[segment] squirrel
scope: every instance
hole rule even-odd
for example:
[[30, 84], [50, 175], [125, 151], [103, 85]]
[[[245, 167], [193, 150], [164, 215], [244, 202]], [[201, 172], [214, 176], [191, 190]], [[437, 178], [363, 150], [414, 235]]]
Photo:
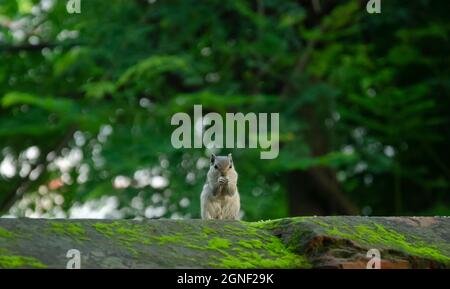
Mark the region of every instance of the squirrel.
[[231, 153], [226, 156], [217, 156], [212, 153], [210, 161], [210, 167], [207, 175], [207, 179], [200, 196], [201, 204], [201, 213], [202, 219], [224, 219], [239, 220], [240, 202], [240, 198], [237, 186], [238, 175], [234, 167], [233, 159]]

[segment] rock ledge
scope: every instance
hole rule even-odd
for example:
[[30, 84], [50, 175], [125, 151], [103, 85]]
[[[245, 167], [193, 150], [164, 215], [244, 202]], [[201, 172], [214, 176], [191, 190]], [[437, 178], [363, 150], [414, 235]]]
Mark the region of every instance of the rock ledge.
[[72, 220], [16, 219], [0, 219], [0, 268], [65, 268], [72, 257], [67, 257], [67, 252], [72, 249], [79, 250], [81, 258], [81, 268], [366, 268], [368, 261], [367, 252], [375, 248], [380, 254], [381, 268], [450, 268], [450, 219], [446, 217], [376, 217], [334, 216], [332, 217], [299, 217], [257, 222], [186, 220], [148, 220], [142, 221], [120, 220]]

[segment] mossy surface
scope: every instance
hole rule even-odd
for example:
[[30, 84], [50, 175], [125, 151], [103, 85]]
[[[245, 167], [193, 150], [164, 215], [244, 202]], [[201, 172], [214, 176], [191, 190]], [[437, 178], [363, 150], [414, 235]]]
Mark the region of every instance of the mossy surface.
[[356, 260], [346, 259], [359, 256], [363, 258], [368, 248], [380, 249], [383, 257], [410, 262], [416, 267], [448, 268], [450, 256], [450, 221], [441, 217], [423, 221], [423, 226], [410, 225], [417, 221], [405, 218], [323, 217], [298, 217], [255, 222], [208, 220], [150, 220], [142, 221], [120, 220], [38, 220], [20, 219], [12, 220], [0, 219], [0, 267], [15, 268], [63, 268], [65, 264], [65, 248], [75, 248], [80, 250], [83, 256], [87, 257], [83, 267], [88, 268], [297, 268], [307, 268], [321, 266], [317, 262], [336, 257], [333, 262], [364, 262], [364, 259]]
[[148, 235], [147, 235], [145, 230], [145, 226], [139, 225], [138, 224], [115, 221], [110, 223], [102, 223], [98, 222], [93, 224], [92, 227], [105, 236], [109, 238], [113, 237], [124, 240], [128, 242], [136, 242], [145, 244], [149, 244], [150, 240]]
[[[374, 223], [369, 225], [357, 225], [353, 227], [345, 226], [341, 226], [341, 228], [334, 226], [326, 231], [327, 234], [340, 237], [376, 247], [378, 246], [384, 248], [397, 249], [412, 255], [431, 259], [447, 263], [450, 263], [450, 257], [443, 254], [439, 248], [438, 244], [431, 244], [423, 240], [419, 237], [410, 234], [407, 236], [393, 229], [389, 229], [378, 223]], [[440, 244], [444, 246], [446, 244]]]
[[310, 266], [305, 256], [294, 253], [282, 243], [280, 239], [267, 232], [257, 225], [253, 227], [252, 223], [241, 222], [239, 226], [235, 225], [227, 225], [223, 227], [224, 231], [230, 239], [217, 238], [211, 239], [207, 247], [211, 250], [216, 250], [220, 252], [221, 256], [213, 256], [214, 261], [209, 263], [212, 267], [225, 268], [309, 268]]
[[33, 257], [29, 257], [12, 254], [12, 253], [5, 249], [1, 249], [0, 252], [0, 268], [6, 269], [27, 268], [47, 268], [47, 266], [37, 259]]
[[64, 235], [73, 239], [77, 241], [85, 241], [90, 239], [86, 236], [86, 231], [83, 226], [79, 223], [74, 223], [55, 221], [50, 221], [50, 225], [49, 232]]
[[307, 268], [312, 267], [304, 256], [296, 254], [291, 251], [276, 237], [272, 236], [265, 239], [264, 243], [261, 239], [239, 240], [235, 246], [232, 246], [231, 253], [224, 251], [221, 253], [225, 256], [221, 258], [215, 258], [216, 262], [209, 263], [212, 266], [222, 268]]
[[117, 221], [110, 223], [95, 223], [91, 226], [107, 238], [117, 240], [126, 247], [132, 250], [138, 250], [140, 244], [151, 247], [156, 251], [175, 252], [179, 252], [170, 258], [179, 258], [180, 262], [190, 260], [195, 265], [207, 261], [206, 267], [229, 268], [306, 268], [310, 266], [305, 257], [294, 253], [284, 246], [280, 240], [265, 230], [252, 226], [244, 222], [231, 222], [226, 225], [218, 225], [213, 222], [206, 222], [193, 227], [183, 222], [172, 222], [170, 230], [153, 230], [149, 227]]
[[23, 268], [47, 268], [47, 266], [35, 258], [31, 257], [27, 257], [14, 255], [1, 255], [0, 258], [0, 268], [8, 269]]
[[208, 241], [208, 248], [215, 249], [227, 249], [231, 246], [232, 242], [229, 240], [224, 238], [214, 237]]
[[299, 246], [299, 244], [304, 244], [307, 239], [316, 236], [326, 236], [335, 237], [352, 241], [368, 248], [386, 249], [390, 251], [395, 251], [402, 252], [409, 255], [438, 261], [446, 264], [450, 264], [450, 246], [448, 241], [444, 241], [439, 238], [432, 238], [426, 234], [432, 231], [428, 228], [416, 228], [406, 223], [392, 222], [389, 218], [375, 217], [371, 218], [365, 217], [340, 217], [333, 216], [329, 217], [299, 217], [265, 221], [251, 223], [250, 226], [272, 230], [278, 230], [284, 226], [292, 228], [287, 241], [287, 246], [292, 247]]
[[0, 227], [0, 238], [6, 238], [10, 239], [14, 237], [14, 234], [8, 230], [5, 229]]
[[139, 252], [136, 248], [136, 244], [146, 245], [150, 245], [151, 241], [149, 235], [146, 233], [145, 226], [140, 225], [132, 223], [128, 223], [117, 221], [108, 223], [104, 223], [98, 222], [91, 225], [97, 231], [106, 237], [109, 238], [115, 239], [135, 256], [139, 256]]

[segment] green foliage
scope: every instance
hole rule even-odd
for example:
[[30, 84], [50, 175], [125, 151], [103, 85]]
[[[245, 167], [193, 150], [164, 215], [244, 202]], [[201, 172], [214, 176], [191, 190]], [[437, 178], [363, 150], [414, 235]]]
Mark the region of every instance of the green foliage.
[[52, 112], [63, 113], [67, 113], [73, 110], [73, 104], [70, 100], [62, 99], [58, 99], [47, 97], [39, 97], [35, 95], [25, 93], [15, 92], [11, 92], [4, 95], [2, 99], [2, 104], [4, 108], [7, 108], [16, 105], [25, 105], [34, 106], [47, 111]]
[[[20, 216], [75, 217], [74, 209], [84, 204], [95, 207], [112, 195], [117, 205], [111, 212], [100, 217], [148, 218], [169, 217], [199, 217], [199, 194], [203, 185], [208, 164], [207, 149], [174, 149], [170, 142], [171, 131], [170, 118], [174, 113], [182, 111], [192, 114], [194, 104], [202, 104], [204, 112], [280, 112], [280, 156], [274, 160], [260, 160], [258, 149], [222, 149], [218, 154], [232, 152], [239, 175], [239, 188], [245, 220], [288, 216], [292, 194], [300, 194], [316, 180], [307, 177], [307, 184], [289, 176], [293, 173], [328, 167], [339, 182], [325, 182], [322, 187], [337, 186], [332, 192], [341, 191], [363, 214], [439, 214], [448, 212], [450, 170], [448, 166], [450, 88], [448, 48], [449, 23], [447, 13], [448, 1], [392, 1], [384, 3], [382, 15], [369, 15], [360, 1], [321, 1], [321, 11], [315, 10], [310, 2], [264, 0], [260, 1], [128, 1], [84, 1], [80, 15], [69, 15], [62, 0], [47, 9], [36, 1], [10, 1], [0, 3], [0, 165], [0, 213]], [[27, 157], [30, 146], [39, 148], [38, 157]], [[321, 192], [322, 199], [333, 198], [333, 193]], [[340, 212], [326, 208], [322, 212], [328, 214]]]

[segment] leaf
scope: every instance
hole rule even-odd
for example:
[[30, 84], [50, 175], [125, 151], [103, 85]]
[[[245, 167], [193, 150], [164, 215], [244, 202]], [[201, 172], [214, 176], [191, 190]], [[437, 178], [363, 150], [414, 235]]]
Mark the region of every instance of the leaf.
[[10, 92], [3, 96], [1, 100], [1, 105], [5, 108], [11, 107], [17, 105], [26, 104], [44, 109], [52, 112], [65, 113], [70, 113], [75, 111], [76, 109], [74, 102], [68, 99], [61, 99], [49, 97], [41, 97], [34, 95], [26, 93], [18, 92]]
[[78, 48], [73, 48], [55, 61], [53, 67], [54, 76], [60, 76], [70, 69], [71, 66], [76, 65], [79, 60], [80, 62], [80, 58], [82, 54], [82, 50]]
[[143, 60], [136, 64], [131, 67], [124, 72], [117, 82], [118, 86], [121, 86], [129, 82], [136, 80], [150, 80], [161, 74], [169, 72], [180, 72], [188, 70], [188, 65], [186, 61], [179, 57], [175, 56], [159, 55], [155, 55]]
[[94, 82], [85, 84], [82, 88], [88, 98], [99, 99], [103, 98], [105, 95], [112, 94], [115, 92], [116, 88], [115, 83], [108, 81], [100, 81], [98, 82]]

